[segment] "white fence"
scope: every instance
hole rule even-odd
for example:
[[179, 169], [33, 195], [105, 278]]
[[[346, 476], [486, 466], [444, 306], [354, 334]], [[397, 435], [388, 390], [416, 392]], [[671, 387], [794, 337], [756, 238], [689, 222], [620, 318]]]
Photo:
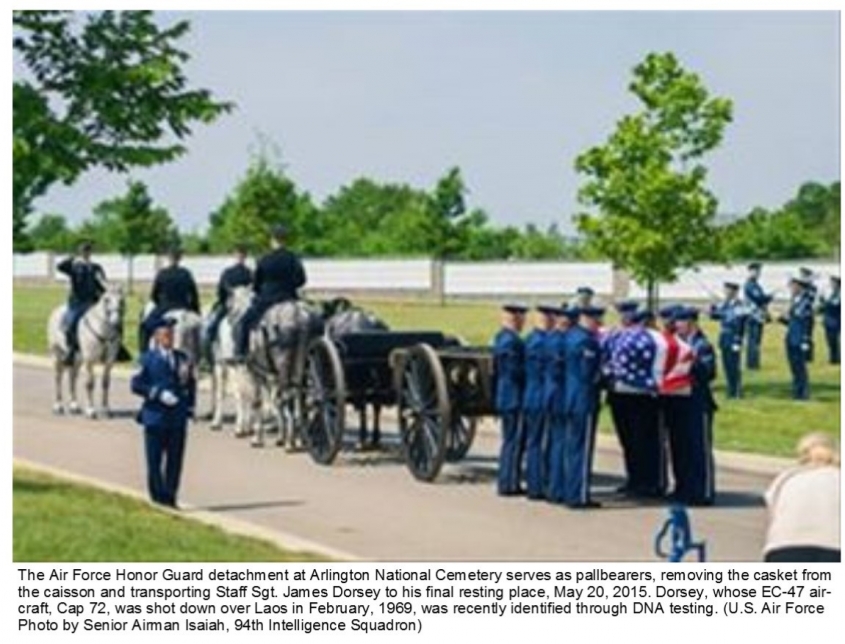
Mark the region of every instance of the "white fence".
[[[428, 259], [383, 259], [361, 260], [307, 259], [305, 265], [308, 276], [308, 289], [317, 291], [391, 293], [407, 292], [436, 298], [451, 297], [490, 298], [519, 297], [531, 300], [571, 295], [579, 285], [590, 285], [604, 299], [630, 297], [644, 299], [646, 290], [634, 281], [614, 273], [610, 263], [548, 262], [440, 262]], [[702, 265], [696, 271], [684, 271], [676, 283], [660, 285], [661, 300], [705, 300], [721, 293], [724, 281], [744, 281], [746, 273], [745, 262], [729, 267], [711, 264]], [[824, 291], [828, 275], [839, 274], [840, 266], [833, 262], [806, 261], [768, 263], [764, 265], [762, 283], [766, 291], [776, 291], [780, 299], [787, 298], [786, 281], [801, 266], [809, 266], [819, 277], [818, 284]], [[14, 278], [63, 281], [63, 277], [54, 269], [59, 259], [50, 253], [39, 252], [25, 255], [14, 254]], [[184, 265], [191, 270], [200, 285], [215, 285], [221, 271], [232, 261], [225, 256], [185, 257]], [[100, 255], [96, 258], [111, 279], [126, 280], [129, 275], [128, 259], [118, 255]], [[151, 281], [163, 260], [152, 255], [134, 257], [133, 276], [136, 281]]]

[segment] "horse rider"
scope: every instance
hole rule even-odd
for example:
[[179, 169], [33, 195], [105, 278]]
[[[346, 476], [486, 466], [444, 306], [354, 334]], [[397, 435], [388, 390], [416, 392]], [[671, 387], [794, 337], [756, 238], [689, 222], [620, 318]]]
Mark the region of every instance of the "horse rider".
[[520, 494], [523, 428], [521, 412], [525, 379], [525, 349], [521, 334], [524, 325], [527, 306], [512, 303], [502, 306], [501, 328], [493, 339], [493, 356], [495, 385], [494, 398], [496, 414], [500, 417], [502, 440], [499, 459], [497, 491], [499, 495], [508, 496]]
[[306, 284], [307, 278], [305, 270], [300, 258], [286, 247], [288, 232], [284, 225], [276, 225], [271, 232], [272, 250], [258, 261], [254, 274], [253, 289], [256, 296], [240, 321], [236, 334], [235, 353], [234, 357], [236, 362], [243, 362], [248, 352], [249, 339], [251, 331], [260, 321], [266, 311], [276, 304], [288, 301], [298, 300], [298, 289]]
[[739, 285], [734, 282], [724, 282], [724, 288], [725, 298], [723, 302], [711, 305], [710, 318], [720, 322], [719, 344], [726, 381], [726, 394], [728, 398], [737, 399], [742, 397], [741, 378], [741, 352], [742, 342], [748, 311], [746, 306], [738, 297]]
[[184, 455], [188, 421], [193, 417], [196, 393], [196, 381], [193, 366], [188, 355], [173, 347], [173, 330], [174, 320], [158, 316], [147, 319], [145, 323], [155, 340], [154, 347], [143, 352], [140, 359], [140, 370], [131, 378], [131, 391], [144, 399], [136, 418], [137, 422], [144, 426], [144, 440], [148, 491], [153, 502], [176, 509], [177, 496]]
[[764, 326], [769, 319], [768, 306], [772, 301], [774, 296], [765, 292], [759, 282], [762, 266], [761, 262], [753, 262], [748, 265], [748, 276], [743, 288], [744, 299], [751, 309], [747, 321], [747, 341], [746, 368], [750, 370], [760, 370], [761, 348]]
[[785, 341], [786, 354], [792, 376], [792, 398], [798, 400], [809, 400], [809, 381], [807, 365], [808, 360], [807, 355], [811, 349], [811, 340], [814, 296], [810, 288], [812, 283], [800, 274], [789, 281], [791, 297], [789, 311], [787, 315], [779, 317], [779, 321], [787, 326]]
[[[180, 265], [182, 257], [182, 251], [179, 246], [175, 245], [168, 250], [168, 266], [162, 269], [157, 273], [152, 287], [150, 299], [155, 306], [146, 319], [154, 320], [164, 316], [168, 312], [178, 310], [188, 310], [200, 315], [200, 301], [197, 286], [192, 274], [188, 269]], [[145, 351], [149, 343], [150, 335], [146, 325], [142, 323], [140, 329], [140, 351]]]
[[566, 372], [565, 385], [566, 407], [566, 429], [564, 455], [565, 459], [564, 472], [565, 481], [563, 502], [571, 509], [583, 509], [599, 507], [599, 503], [591, 499], [590, 488], [596, 424], [594, 420], [599, 410], [601, 351], [599, 339], [599, 331], [604, 308], [592, 304], [578, 309], [579, 321], [566, 333]]
[[713, 449], [713, 418], [717, 408], [710, 384], [715, 380], [717, 371], [715, 350], [698, 324], [699, 312], [695, 307], [683, 307], [675, 315], [679, 337], [692, 347], [695, 355], [692, 370], [691, 404], [688, 431], [672, 435], [672, 454], [673, 462], [677, 460], [674, 500], [689, 505], [711, 505], [715, 499], [715, 467]]
[[209, 365], [213, 362], [211, 354], [213, 344], [218, 332], [219, 325], [228, 312], [229, 299], [235, 288], [251, 286], [253, 282], [253, 271], [246, 265], [247, 251], [246, 245], [238, 244], [235, 248], [235, 262], [223, 270], [219, 278], [216, 291], [216, 300], [213, 306], [203, 335], [202, 354]]
[[83, 241], [78, 248], [78, 256], [72, 256], [60, 261], [56, 267], [59, 272], [67, 276], [70, 280], [70, 291], [65, 318], [65, 329], [67, 348], [67, 353], [65, 357], [65, 364], [69, 366], [73, 365], [79, 348], [78, 335], [78, 325], [83, 316], [91, 306], [95, 305], [105, 291], [107, 282], [105, 273], [101, 265], [91, 260], [93, 245], [91, 241]]
[[823, 323], [828, 350], [830, 364], [840, 364], [841, 297], [840, 292], [841, 281], [839, 276], [831, 276], [830, 281], [831, 291], [826, 297], [822, 297], [820, 301], [820, 311], [823, 317]]

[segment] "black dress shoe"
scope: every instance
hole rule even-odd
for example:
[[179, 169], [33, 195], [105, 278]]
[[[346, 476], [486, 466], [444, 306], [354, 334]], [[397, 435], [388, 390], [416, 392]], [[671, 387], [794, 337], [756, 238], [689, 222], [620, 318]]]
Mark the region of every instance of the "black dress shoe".
[[601, 507], [601, 503], [591, 500], [583, 503], [577, 503], [567, 504], [567, 507], [573, 510], [578, 510], [595, 509]]

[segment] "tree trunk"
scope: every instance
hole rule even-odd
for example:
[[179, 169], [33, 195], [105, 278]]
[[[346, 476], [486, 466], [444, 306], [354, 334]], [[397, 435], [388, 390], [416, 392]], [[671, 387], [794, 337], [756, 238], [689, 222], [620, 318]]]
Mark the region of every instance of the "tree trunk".
[[134, 274], [134, 255], [128, 255], [127, 269], [127, 286], [128, 294], [133, 295]]
[[650, 278], [647, 283], [647, 308], [656, 313], [658, 312], [659, 302], [659, 286], [658, 282]]

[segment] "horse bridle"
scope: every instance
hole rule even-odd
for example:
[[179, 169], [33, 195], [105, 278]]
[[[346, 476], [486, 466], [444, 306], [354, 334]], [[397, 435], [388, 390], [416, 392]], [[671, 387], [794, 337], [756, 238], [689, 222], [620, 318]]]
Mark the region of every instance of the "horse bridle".
[[93, 326], [88, 314], [89, 313], [97, 313], [100, 321], [106, 323], [106, 326], [110, 326], [104, 315], [98, 310], [100, 308], [100, 301], [84, 315], [82, 321], [90, 332], [91, 332], [98, 341], [108, 344], [112, 344], [120, 341], [120, 334], [119, 330], [122, 322], [122, 316], [119, 324], [115, 325], [114, 330], [114, 334], [109, 337], [106, 337], [99, 333], [97, 329]]

